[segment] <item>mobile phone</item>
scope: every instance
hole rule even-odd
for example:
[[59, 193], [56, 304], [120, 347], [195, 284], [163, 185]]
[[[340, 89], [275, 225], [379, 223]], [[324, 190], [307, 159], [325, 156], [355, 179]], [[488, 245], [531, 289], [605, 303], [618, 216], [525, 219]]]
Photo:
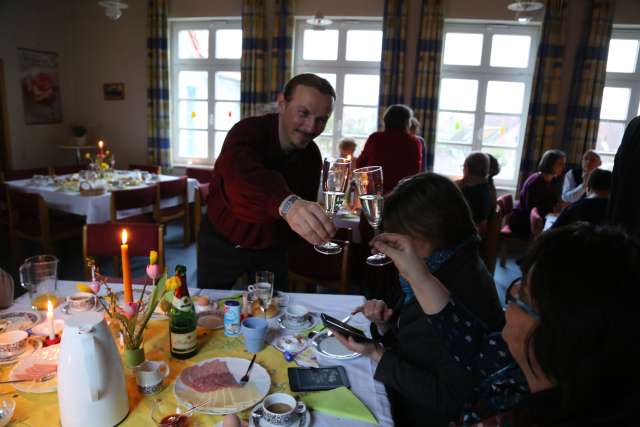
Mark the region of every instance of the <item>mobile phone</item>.
[[356, 342], [365, 343], [372, 343], [375, 341], [365, 335], [362, 331], [347, 324], [339, 320], [324, 313], [321, 313], [321, 318], [325, 326], [332, 331], [348, 337], [351, 336]]
[[288, 368], [288, 374], [290, 387], [293, 392], [302, 392], [324, 390], [328, 390], [343, 386], [350, 388], [350, 383], [344, 366], [332, 366], [334, 367], [312, 368], [302, 368], [292, 367]]

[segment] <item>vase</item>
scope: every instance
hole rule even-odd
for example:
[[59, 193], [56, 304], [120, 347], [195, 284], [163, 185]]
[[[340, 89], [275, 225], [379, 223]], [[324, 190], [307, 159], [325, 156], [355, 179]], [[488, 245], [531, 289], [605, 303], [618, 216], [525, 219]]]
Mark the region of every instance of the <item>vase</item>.
[[127, 368], [133, 368], [138, 365], [142, 363], [145, 359], [144, 349], [141, 345], [141, 347], [133, 349], [125, 348], [123, 355], [124, 363]]

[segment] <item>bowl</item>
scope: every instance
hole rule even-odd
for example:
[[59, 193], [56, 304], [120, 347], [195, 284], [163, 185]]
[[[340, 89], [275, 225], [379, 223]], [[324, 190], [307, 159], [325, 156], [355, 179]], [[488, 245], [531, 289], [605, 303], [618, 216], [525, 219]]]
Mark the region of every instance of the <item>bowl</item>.
[[6, 426], [11, 420], [13, 416], [15, 410], [16, 404], [15, 400], [7, 398], [0, 400], [0, 427]]
[[0, 335], [0, 358], [11, 358], [24, 352], [26, 348], [28, 333], [21, 330], [13, 330], [15, 331], [6, 332]]
[[172, 396], [155, 400], [152, 406], [151, 413], [151, 417], [154, 423], [159, 427], [184, 427], [188, 426], [189, 418], [193, 413], [193, 411], [186, 415], [181, 415], [191, 408], [179, 402]]

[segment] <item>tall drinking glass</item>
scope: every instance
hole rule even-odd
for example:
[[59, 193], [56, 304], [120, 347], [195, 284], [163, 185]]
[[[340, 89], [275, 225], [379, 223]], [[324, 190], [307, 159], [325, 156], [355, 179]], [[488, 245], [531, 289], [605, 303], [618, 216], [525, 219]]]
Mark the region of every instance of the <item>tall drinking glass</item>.
[[272, 300], [273, 295], [274, 273], [270, 271], [257, 271], [255, 275], [255, 284], [248, 287], [249, 291], [253, 294], [253, 300], [257, 299], [266, 319], [266, 312]]
[[[351, 160], [344, 158], [325, 158], [323, 165], [322, 181], [324, 197], [325, 212], [331, 221], [342, 205], [347, 187], [351, 164]], [[341, 253], [342, 249], [341, 246], [333, 242], [327, 242], [321, 245], [315, 245], [314, 248], [320, 253], [329, 255]]]
[[[381, 166], [370, 166], [354, 170], [354, 175], [363, 212], [369, 223], [374, 230], [375, 235], [379, 235], [379, 227], [382, 219], [383, 203], [383, 175]], [[393, 261], [381, 253], [376, 253], [367, 258], [366, 263], [372, 266], [385, 266]]]
[[33, 310], [47, 311], [47, 302], [50, 301], [54, 307], [59, 304], [59, 300], [56, 294], [57, 290], [57, 276], [58, 258], [52, 255], [41, 255], [32, 257], [26, 259], [19, 269], [19, 273], [21, 285], [28, 291]]

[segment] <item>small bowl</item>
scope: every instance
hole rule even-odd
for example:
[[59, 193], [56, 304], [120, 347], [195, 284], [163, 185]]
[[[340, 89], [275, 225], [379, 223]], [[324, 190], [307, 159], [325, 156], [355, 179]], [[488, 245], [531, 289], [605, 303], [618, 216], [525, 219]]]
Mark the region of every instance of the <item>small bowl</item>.
[[193, 413], [193, 411], [182, 417], [182, 420], [178, 420], [174, 422], [166, 422], [167, 417], [172, 415], [179, 416], [188, 410], [191, 407], [176, 401], [174, 397], [168, 397], [164, 399], [158, 399], [154, 401], [151, 411], [151, 417], [154, 423], [159, 427], [183, 427], [188, 425], [188, 419]]
[[16, 356], [23, 353], [26, 348], [28, 333], [21, 330], [17, 330], [13, 331], [7, 332], [0, 334], [0, 358], [8, 358]]
[[7, 398], [9, 399], [4, 399], [0, 400], [0, 427], [6, 426], [11, 420], [13, 416], [15, 410], [16, 404], [15, 400]]

